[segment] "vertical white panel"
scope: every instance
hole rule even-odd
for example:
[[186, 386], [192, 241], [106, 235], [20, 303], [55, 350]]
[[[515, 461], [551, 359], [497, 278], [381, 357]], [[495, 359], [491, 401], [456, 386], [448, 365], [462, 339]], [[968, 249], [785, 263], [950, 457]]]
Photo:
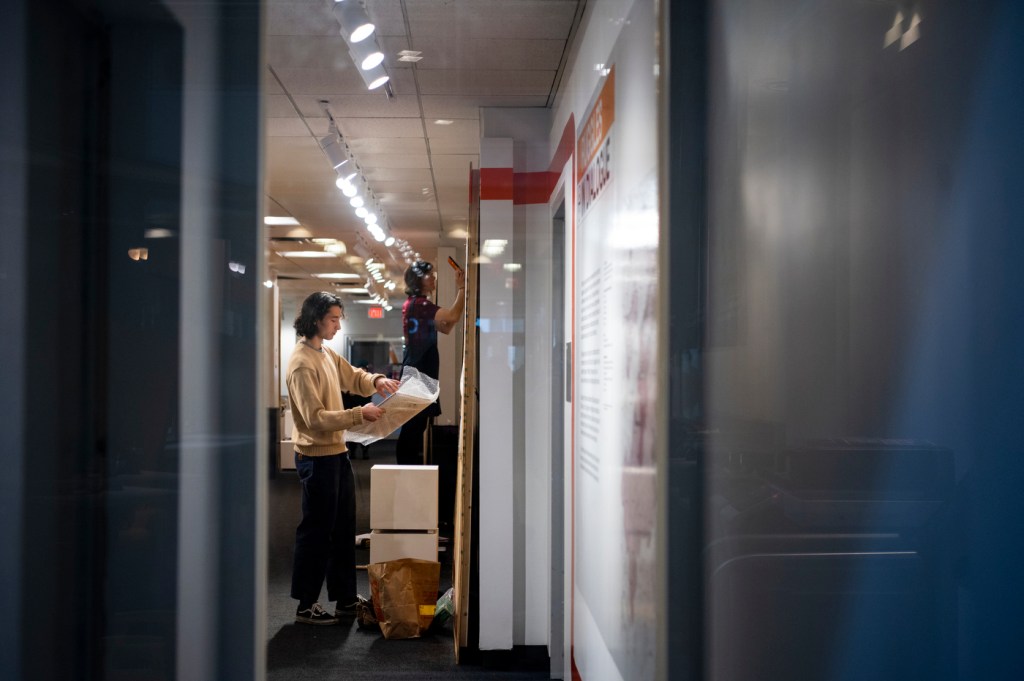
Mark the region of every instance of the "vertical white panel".
[[525, 243], [522, 281], [524, 286], [525, 392], [526, 397], [523, 407], [525, 424], [524, 455], [526, 460], [524, 505], [526, 546], [525, 575], [525, 645], [547, 645], [549, 640], [550, 595], [550, 525], [551, 405], [551, 288], [552, 272], [551, 249], [551, 217], [547, 203], [526, 206], [523, 236]]
[[[510, 482], [513, 478], [513, 433], [511, 413], [512, 375], [510, 355], [513, 348], [511, 290], [506, 288], [501, 255], [494, 255], [491, 263], [480, 267], [479, 322], [480, 326], [479, 359], [479, 419], [480, 445], [477, 458], [479, 468], [480, 528], [479, 564], [480, 584], [480, 625], [479, 642], [481, 650], [511, 650], [513, 639], [513, 492]], [[480, 217], [481, 244], [486, 244], [488, 240], [503, 240], [509, 245], [513, 238], [513, 206], [510, 200], [481, 200]], [[481, 139], [481, 168], [512, 168], [512, 141], [508, 139], [488, 139]]]

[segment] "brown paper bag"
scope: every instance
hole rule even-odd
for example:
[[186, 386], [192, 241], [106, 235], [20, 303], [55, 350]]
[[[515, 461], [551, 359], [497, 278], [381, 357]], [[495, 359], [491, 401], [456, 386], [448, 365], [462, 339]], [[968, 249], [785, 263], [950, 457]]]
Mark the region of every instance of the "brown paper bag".
[[440, 571], [440, 562], [406, 558], [397, 560], [370, 564], [368, 570], [372, 600], [377, 620], [386, 639], [417, 638], [429, 628], [435, 613]]

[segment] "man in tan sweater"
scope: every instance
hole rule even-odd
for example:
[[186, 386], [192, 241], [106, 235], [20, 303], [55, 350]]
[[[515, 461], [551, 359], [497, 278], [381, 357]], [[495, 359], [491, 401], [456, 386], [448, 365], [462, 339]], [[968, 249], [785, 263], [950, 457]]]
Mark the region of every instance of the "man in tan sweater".
[[[352, 366], [323, 343], [332, 339], [339, 330], [344, 314], [341, 300], [329, 292], [317, 292], [306, 298], [293, 326], [301, 339], [292, 353], [287, 372], [287, 386], [295, 430], [296, 468], [302, 487], [302, 519], [296, 531], [291, 596], [299, 601], [295, 621], [310, 624], [336, 624], [340, 613], [354, 608], [357, 603], [354, 542], [355, 534], [355, 503], [353, 474], [344, 439], [344, 429], [379, 419], [384, 410], [372, 404], [345, 410], [342, 403], [341, 391], [370, 396], [375, 391], [385, 397], [398, 389], [398, 383], [380, 374], [372, 374]], [[334, 615], [325, 611], [318, 601], [325, 578], [329, 600], [337, 602]]]

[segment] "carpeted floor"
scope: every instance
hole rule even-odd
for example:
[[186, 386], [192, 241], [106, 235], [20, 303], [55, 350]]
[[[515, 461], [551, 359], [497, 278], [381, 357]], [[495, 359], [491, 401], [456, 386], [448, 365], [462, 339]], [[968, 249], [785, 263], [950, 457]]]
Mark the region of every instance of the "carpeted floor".
[[[545, 673], [492, 670], [474, 666], [456, 664], [451, 630], [410, 640], [385, 640], [379, 631], [361, 630], [351, 616], [337, 626], [311, 626], [294, 623], [295, 602], [289, 596], [293, 539], [300, 512], [300, 491], [294, 471], [283, 471], [269, 482], [269, 527], [267, 680], [272, 681], [335, 679], [413, 679], [426, 681], [447, 678], [530, 681], [549, 678]], [[385, 441], [371, 445], [368, 460], [356, 456], [352, 461], [356, 481], [358, 533], [369, 532], [369, 489], [370, 467], [376, 463], [394, 463], [394, 441]], [[441, 591], [447, 589], [452, 579], [450, 553], [442, 552]], [[369, 595], [366, 570], [358, 570], [360, 594]], [[368, 563], [368, 549], [360, 548], [357, 552], [357, 564]], [[333, 610], [323, 593], [321, 603]]]

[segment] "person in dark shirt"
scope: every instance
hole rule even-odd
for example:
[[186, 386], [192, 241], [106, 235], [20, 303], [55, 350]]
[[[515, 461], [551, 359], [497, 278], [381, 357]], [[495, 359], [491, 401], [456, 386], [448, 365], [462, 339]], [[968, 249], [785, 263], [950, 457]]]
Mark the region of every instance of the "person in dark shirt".
[[[417, 261], [406, 270], [404, 278], [408, 297], [402, 308], [405, 349], [402, 365], [412, 367], [437, 380], [439, 371], [439, 358], [437, 346], [437, 331], [448, 335], [463, 315], [465, 302], [465, 273], [460, 270], [455, 273], [457, 290], [455, 300], [449, 308], [437, 306], [430, 298], [436, 288], [436, 274], [432, 265], [424, 261]], [[422, 448], [423, 435], [429, 418], [441, 414], [439, 403], [435, 403], [422, 411], [402, 426], [396, 446], [396, 460], [399, 465], [423, 464]]]

